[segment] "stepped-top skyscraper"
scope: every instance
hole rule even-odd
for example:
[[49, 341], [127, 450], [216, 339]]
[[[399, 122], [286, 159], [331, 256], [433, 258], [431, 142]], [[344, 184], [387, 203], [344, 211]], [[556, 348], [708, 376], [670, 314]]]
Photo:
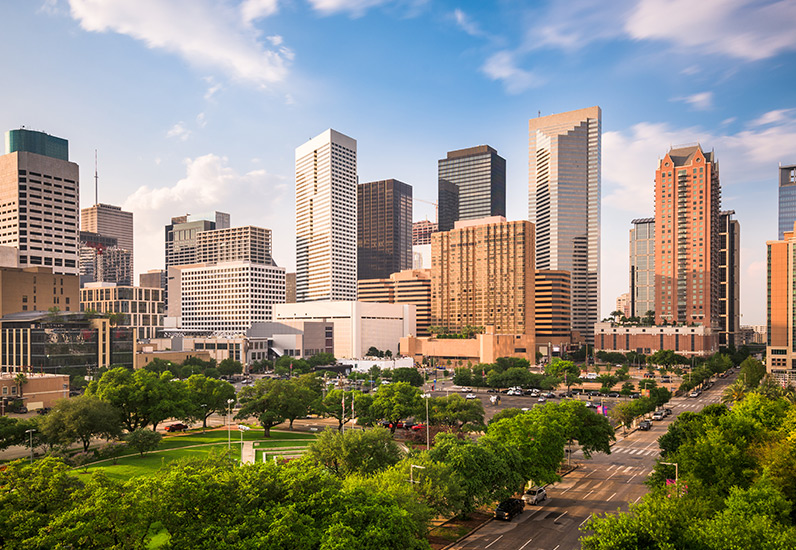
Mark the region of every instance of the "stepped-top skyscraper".
[[296, 173], [296, 302], [332, 300], [356, 300], [357, 288], [357, 172], [356, 141], [330, 128], [297, 148], [295, 153]]
[[36, 131], [17, 129], [5, 133], [5, 154], [0, 157], [0, 201], [4, 205], [0, 214], [0, 245], [17, 248], [18, 254], [18, 267], [44, 266], [52, 268], [55, 273], [78, 274], [79, 222], [79, 166], [69, 160], [67, 140]]
[[529, 123], [529, 220], [536, 225], [536, 267], [541, 270], [563, 270], [571, 272], [572, 308], [572, 328], [589, 342], [593, 341], [593, 325], [598, 319], [600, 304], [600, 221], [601, 181], [601, 109], [596, 106], [574, 111], [531, 119]]
[[475, 147], [448, 152], [446, 158], [438, 160], [438, 185], [439, 231], [448, 231], [453, 229], [455, 222], [459, 220], [479, 219], [492, 216], [506, 216], [506, 160], [498, 155], [496, 150], [486, 144]]

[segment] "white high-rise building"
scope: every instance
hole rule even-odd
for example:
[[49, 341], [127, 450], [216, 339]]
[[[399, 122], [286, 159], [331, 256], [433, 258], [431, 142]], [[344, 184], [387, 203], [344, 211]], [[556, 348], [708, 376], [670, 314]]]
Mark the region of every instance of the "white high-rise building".
[[529, 220], [536, 225], [536, 267], [540, 270], [564, 270], [571, 272], [572, 326], [588, 342], [593, 342], [593, 324], [597, 322], [600, 310], [600, 253], [601, 109], [595, 106], [574, 111], [530, 119], [529, 124]]
[[297, 302], [336, 300], [355, 300], [357, 291], [357, 175], [356, 140], [330, 129], [296, 148], [296, 298]]

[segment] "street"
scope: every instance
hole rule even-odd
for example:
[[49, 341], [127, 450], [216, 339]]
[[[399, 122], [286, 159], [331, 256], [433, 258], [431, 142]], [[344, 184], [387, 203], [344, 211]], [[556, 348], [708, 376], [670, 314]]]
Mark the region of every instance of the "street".
[[573, 453], [573, 460], [581, 465], [558, 483], [547, 487], [548, 499], [539, 506], [526, 506], [524, 513], [509, 522], [494, 520], [450, 548], [458, 550], [469, 549], [514, 550], [567, 550], [580, 548], [580, 527], [595, 513], [626, 511], [629, 503], [637, 502], [647, 491], [644, 481], [652, 471], [659, 453], [657, 441], [678, 414], [685, 411], [697, 411], [709, 404], [719, 402], [724, 389], [735, 377], [719, 379], [711, 389], [706, 391], [698, 398], [679, 397], [672, 400], [668, 405], [674, 413], [663, 420], [654, 422], [651, 431], [635, 431], [624, 437], [619, 435], [610, 455], [594, 454], [591, 460], [584, 460], [580, 452]]

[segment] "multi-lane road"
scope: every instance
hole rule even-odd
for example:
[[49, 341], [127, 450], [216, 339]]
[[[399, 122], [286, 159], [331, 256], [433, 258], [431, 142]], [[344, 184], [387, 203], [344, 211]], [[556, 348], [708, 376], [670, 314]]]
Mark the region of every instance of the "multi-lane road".
[[648, 490], [643, 483], [652, 470], [659, 455], [657, 439], [667, 430], [670, 423], [680, 412], [701, 410], [706, 405], [720, 401], [722, 391], [732, 379], [720, 380], [698, 398], [681, 397], [673, 399], [667, 406], [673, 409], [673, 414], [661, 421], [654, 422], [651, 431], [635, 431], [625, 437], [619, 437], [610, 455], [600, 453], [593, 455], [592, 460], [584, 460], [580, 453], [573, 453], [573, 460], [581, 466], [555, 484], [547, 487], [548, 499], [539, 506], [526, 506], [524, 513], [507, 522], [494, 520], [452, 547], [457, 550], [487, 549], [492, 550], [567, 550], [580, 548], [580, 529], [593, 514], [628, 510], [629, 503], [637, 502]]

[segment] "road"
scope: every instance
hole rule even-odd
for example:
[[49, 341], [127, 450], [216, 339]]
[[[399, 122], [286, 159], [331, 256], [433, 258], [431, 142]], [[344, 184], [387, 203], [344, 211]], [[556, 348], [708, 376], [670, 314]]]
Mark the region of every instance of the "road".
[[526, 506], [524, 513], [507, 522], [493, 520], [480, 529], [450, 548], [458, 550], [488, 549], [493, 550], [567, 550], [580, 548], [580, 527], [595, 513], [611, 513], [620, 510], [627, 511], [629, 503], [637, 502], [647, 491], [644, 481], [651, 472], [659, 455], [657, 438], [667, 431], [668, 426], [679, 413], [686, 411], [697, 411], [709, 404], [719, 402], [723, 389], [732, 381], [733, 377], [719, 380], [699, 398], [682, 397], [673, 399], [668, 406], [673, 409], [673, 414], [661, 421], [654, 422], [651, 431], [635, 431], [624, 437], [619, 437], [609, 456], [601, 453], [592, 456], [592, 460], [584, 460], [579, 452], [573, 454], [573, 459], [581, 466], [558, 483], [547, 487], [548, 499], [538, 506]]

